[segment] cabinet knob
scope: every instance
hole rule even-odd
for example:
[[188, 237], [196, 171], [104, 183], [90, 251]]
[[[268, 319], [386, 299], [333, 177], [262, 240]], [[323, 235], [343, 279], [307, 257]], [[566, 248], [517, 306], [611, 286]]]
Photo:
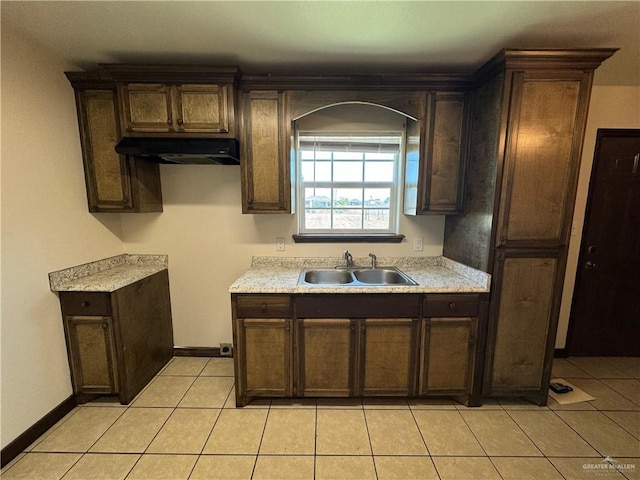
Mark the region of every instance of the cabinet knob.
[[86, 308], [91, 304], [87, 301], [83, 301], [81, 304], [81, 307]]
[[108, 324], [109, 323], [105, 321], [105, 322], [102, 323], [102, 328], [105, 330], [107, 330], [109, 326]]
[[261, 310], [263, 313], [267, 311], [267, 304], [265, 303], [264, 302], [261, 306]]
[[589, 261], [588, 261], [584, 264], [584, 268], [587, 270], [592, 270], [597, 269], [598, 265], [596, 263]]
[[456, 308], [456, 303], [454, 302], [450, 302], [448, 306], [450, 310], [455, 310]]
[[182, 118], [178, 118], [177, 120], [177, 124], [179, 125], [183, 125], [183, 120]]
[[172, 121], [170, 118], [167, 122], [167, 125], [170, 126], [171, 126], [173, 122]]

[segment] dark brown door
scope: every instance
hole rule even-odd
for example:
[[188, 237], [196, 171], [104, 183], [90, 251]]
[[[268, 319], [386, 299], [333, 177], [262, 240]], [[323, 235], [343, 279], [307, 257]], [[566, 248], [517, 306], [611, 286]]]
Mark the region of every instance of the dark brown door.
[[598, 129], [597, 139], [578, 269], [571, 316], [568, 347], [570, 355], [640, 355], [640, 130]]

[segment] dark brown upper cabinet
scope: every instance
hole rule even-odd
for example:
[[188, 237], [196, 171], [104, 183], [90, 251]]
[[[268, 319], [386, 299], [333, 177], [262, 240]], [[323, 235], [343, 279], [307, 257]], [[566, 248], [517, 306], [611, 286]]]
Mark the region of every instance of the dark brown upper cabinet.
[[173, 85], [154, 83], [129, 83], [118, 86], [118, 94], [121, 104], [122, 135], [133, 135], [142, 133], [173, 134], [228, 134], [233, 124], [233, 88], [228, 85], [192, 84], [181, 84]]
[[291, 173], [294, 167], [292, 163], [293, 155], [291, 151], [291, 122], [287, 121], [289, 117], [287, 109], [287, 97], [285, 93], [274, 91], [251, 91], [240, 93], [241, 138], [242, 213], [292, 213], [295, 209], [294, 194], [292, 187]]
[[74, 86], [85, 176], [89, 212], [162, 212], [162, 200], [160, 178], [158, 165], [130, 157], [120, 155], [115, 152], [115, 147], [120, 137], [119, 132], [118, 111], [115, 87], [95, 82], [95, 88], [88, 87], [81, 75], [74, 72], [67, 75]]
[[238, 134], [236, 111], [236, 90], [240, 74], [237, 67], [221, 67], [189, 65], [102, 64], [103, 72], [117, 85], [121, 130], [121, 136], [153, 136], [166, 137], [181, 136], [204, 137], [227, 137], [236, 138]]
[[407, 137], [405, 179], [404, 213], [408, 215], [441, 214], [461, 214], [463, 207], [463, 191], [465, 168], [469, 94], [462, 92], [431, 92], [426, 95], [425, 111], [420, 122], [410, 122], [407, 126]]

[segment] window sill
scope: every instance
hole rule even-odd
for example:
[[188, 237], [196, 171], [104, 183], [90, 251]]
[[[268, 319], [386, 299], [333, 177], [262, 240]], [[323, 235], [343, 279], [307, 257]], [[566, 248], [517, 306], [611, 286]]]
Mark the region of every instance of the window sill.
[[297, 234], [291, 235], [295, 243], [401, 243], [405, 237], [403, 234], [333, 234]]

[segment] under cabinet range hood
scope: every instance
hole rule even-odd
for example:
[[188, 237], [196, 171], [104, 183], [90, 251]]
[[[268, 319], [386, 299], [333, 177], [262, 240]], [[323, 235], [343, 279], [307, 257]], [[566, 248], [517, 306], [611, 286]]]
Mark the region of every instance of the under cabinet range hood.
[[120, 154], [129, 155], [166, 164], [193, 164], [216, 165], [239, 165], [239, 143], [237, 139], [229, 138], [170, 138], [148, 137], [123, 137], [114, 149]]

